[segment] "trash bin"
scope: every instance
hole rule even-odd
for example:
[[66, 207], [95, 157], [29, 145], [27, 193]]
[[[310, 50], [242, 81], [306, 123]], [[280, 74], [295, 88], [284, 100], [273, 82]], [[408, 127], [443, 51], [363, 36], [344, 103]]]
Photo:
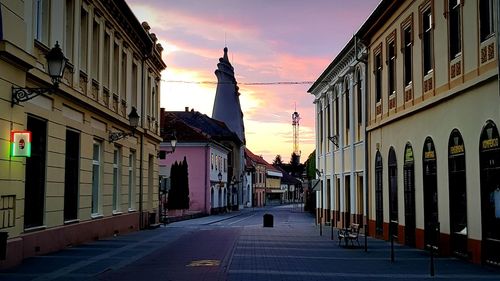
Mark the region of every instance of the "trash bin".
[[6, 259], [7, 241], [8, 236], [8, 232], [0, 232], [0, 260], [4, 260]]
[[263, 227], [273, 227], [273, 215], [269, 214], [265, 214], [263, 217]]
[[149, 215], [148, 226], [150, 227], [156, 224], [156, 213], [152, 212], [150, 212]]

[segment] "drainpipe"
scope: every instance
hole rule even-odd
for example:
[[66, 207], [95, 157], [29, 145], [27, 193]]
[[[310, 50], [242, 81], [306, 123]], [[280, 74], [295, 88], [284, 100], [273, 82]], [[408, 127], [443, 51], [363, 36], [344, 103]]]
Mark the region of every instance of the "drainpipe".
[[139, 169], [140, 167], [139, 184], [139, 217], [140, 220], [139, 225], [139, 229], [145, 229], [144, 223], [143, 204], [143, 196], [144, 184], [143, 177], [144, 145], [144, 135], [145, 131], [144, 129], [145, 107], [145, 61], [152, 55], [154, 46], [152, 44], [151, 49], [148, 53], [143, 54], [141, 62], [141, 122], [141, 126], [144, 131], [140, 136], [140, 162]]

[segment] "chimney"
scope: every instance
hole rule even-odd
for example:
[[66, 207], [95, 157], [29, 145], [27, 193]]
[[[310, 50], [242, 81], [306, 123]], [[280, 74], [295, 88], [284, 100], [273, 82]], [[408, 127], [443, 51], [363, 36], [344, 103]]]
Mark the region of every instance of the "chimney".
[[189, 111], [189, 107], [185, 107], [185, 112], [188, 112]]

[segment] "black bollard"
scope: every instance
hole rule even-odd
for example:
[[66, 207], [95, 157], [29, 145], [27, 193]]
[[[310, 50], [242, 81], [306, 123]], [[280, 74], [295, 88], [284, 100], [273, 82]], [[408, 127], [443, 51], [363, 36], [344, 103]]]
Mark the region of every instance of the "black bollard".
[[433, 250], [434, 246], [432, 245], [430, 245], [431, 249], [430, 250], [430, 276], [432, 276], [433, 277], [435, 272], [434, 271], [434, 261]]
[[367, 243], [368, 229], [368, 225], [366, 224], [364, 225], [365, 235], [364, 239], [365, 241], [365, 246], [364, 244], [365, 248], [365, 252], [367, 252]]
[[334, 238], [334, 233], [333, 218], [331, 221], [331, 239], [333, 242]]
[[320, 236], [322, 236], [322, 223], [320, 220]]

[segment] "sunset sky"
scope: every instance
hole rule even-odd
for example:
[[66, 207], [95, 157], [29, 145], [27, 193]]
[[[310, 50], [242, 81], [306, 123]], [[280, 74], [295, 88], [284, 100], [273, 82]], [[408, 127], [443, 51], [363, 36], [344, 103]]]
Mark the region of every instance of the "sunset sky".
[[[140, 22], [147, 21], [163, 46], [163, 58], [168, 68], [162, 73], [161, 106], [169, 110], [181, 111], [187, 106], [211, 117], [216, 87], [213, 83], [197, 83], [207, 81], [216, 82], [215, 68], [226, 44], [229, 50], [228, 55], [234, 68], [240, 91], [240, 100], [244, 117], [247, 145], [251, 151], [271, 162], [277, 154], [281, 155], [284, 162], [288, 162], [293, 150], [291, 116], [295, 107], [301, 116], [299, 148], [302, 152], [301, 163], [314, 149], [314, 115], [313, 96], [306, 92], [312, 84], [254, 86], [245, 83], [300, 82], [315, 81], [375, 8], [379, 0], [205, 0], [126, 0]], [[184, 81], [189, 83], [172, 82]]]

